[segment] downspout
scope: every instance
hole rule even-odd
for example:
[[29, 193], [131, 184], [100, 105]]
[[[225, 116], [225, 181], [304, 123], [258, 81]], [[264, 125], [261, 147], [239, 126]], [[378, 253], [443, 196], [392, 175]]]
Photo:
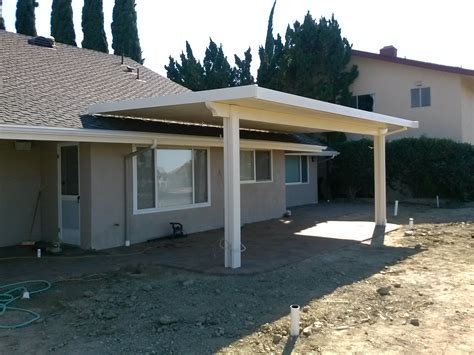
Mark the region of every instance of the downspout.
[[151, 150], [154, 150], [157, 146], [157, 141], [155, 138], [152, 145], [144, 149], [134, 151], [124, 156], [124, 193], [125, 197], [124, 216], [124, 245], [128, 247], [131, 243], [129, 237], [129, 233], [128, 229], [130, 224], [129, 221], [129, 216], [128, 209], [129, 205], [128, 190], [128, 161], [134, 157], [145, 153]]

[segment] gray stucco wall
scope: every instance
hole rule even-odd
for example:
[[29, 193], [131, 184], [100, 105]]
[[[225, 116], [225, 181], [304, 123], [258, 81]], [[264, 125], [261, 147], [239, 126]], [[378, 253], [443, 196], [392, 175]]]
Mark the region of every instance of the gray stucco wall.
[[315, 157], [313, 162], [311, 158], [312, 157], [308, 157], [309, 164], [308, 175], [309, 173], [308, 183], [304, 184], [286, 185], [286, 206], [291, 207], [312, 204], [318, 203], [317, 161]]
[[[81, 210], [81, 224], [86, 228], [90, 227], [91, 248], [98, 249], [124, 245], [125, 236], [124, 231], [128, 228], [128, 237], [132, 244], [172, 234], [169, 222], [179, 222], [183, 224], [186, 233], [191, 233], [224, 227], [224, 213], [223, 150], [219, 148], [210, 148], [210, 167], [211, 205], [207, 207], [192, 208], [172, 211], [149, 213], [133, 215], [132, 197], [132, 175], [131, 164], [129, 164], [127, 177], [128, 213], [128, 226], [126, 226], [124, 211], [125, 203], [124, 178], [124, 156], [132, 151], [131, 145], [105, 144], [92, 143], [89, 150], [81, 147], [81, 202], [83, 206]], [[273, 181], [264, 183], [241, 184], [241, 201], [242, 223], [249, 223], [281, 216], [285, 209], [284, 160], [284, 153], [280, 151], [273, 151]], [[84, 206], [90, 193], [90, 211]], [[88, 232], [82, 231], [81, 238], [88, 238]], [[88, 172], [90, 176], [90, 187], [87, 178], [82, 176]], [[86, 162], [90, 158], [90, 165]]]
[[[14, 245], [29, 240], [54, 240], [57, 236], [57, 168], [56, 147], [55, 143], [32, 142], [31, 150], [22, 151], [16, 150], [14, 141], [0, 140], [0, 246]], [[34, 214], [37, 198], [41, 190], [41, 196], [37, 211], [35, 219]], [[31, 235], [30, 229], [34, 219], [34, 223]]]

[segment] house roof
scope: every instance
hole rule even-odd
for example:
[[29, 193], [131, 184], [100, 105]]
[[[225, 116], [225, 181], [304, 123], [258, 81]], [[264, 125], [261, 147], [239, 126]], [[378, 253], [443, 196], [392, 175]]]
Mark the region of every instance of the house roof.
[[121, 67], [121, 57], [59, 43], [53, 48], [41, 47], [27, 43], [31, 37], [0, 30], [0, 124], [7, 124], [58, 127], [82, 128], [81, 115], [85, 114], [89, 105], [98, 102], [181, 93], [189, 90], [177, 84], [128, 58], [124, 58], [124, 65], [134, 68], [139, 68], [141, 81], [136, 79], [136, 75], [124, 71], [125, 67]]
[[474, 76], [474, 70], [466, 69], [460, 67], [456, 67], [443, 65], [420, 61], [398, 57], [394, 57], [375, 53], [362, 51], [353, 49], [351, 53], [353, 56], [378, 60], [393, 63], [412, 66], [426, 69], [457, 74], [469, 76]]

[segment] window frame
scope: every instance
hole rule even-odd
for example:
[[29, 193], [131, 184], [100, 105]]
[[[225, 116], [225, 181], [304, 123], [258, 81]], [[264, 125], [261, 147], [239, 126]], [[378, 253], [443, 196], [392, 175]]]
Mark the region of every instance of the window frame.
[[[137, 157], [133, 155], [132, 162], [133, 208], [133, 215], [137, 215], [153, 213], [165, 212], [182, 210], [195, 208], [210, 207], [211, 205], [211, 180], [210, 157], [210, 147], [196, 147], [174, 146], [158, 146], [154, 148], [154, 161], [155, 167], [154, 171], [155, 189], [155, 208], [138, 209], [138, 199], [137, 174], [138, 176], [137, 167]], [[195, 181], [194, 166], [195, 162], [194, 155], [194, 150], [205, 150], [207, 155], [207, 202], [195, 203], [185, 205], [164, 207], [158, 207], [158, 182], [156, 169], [158, 161], [158, 157], [157, 150], [191, 150], [192, 154], [192, 190], [193, 202], [195, 199]], [[138, 145], [134, 145], [132, 151], [135, 152], [139, 148], [149, 148], [146, 146]]]
[[[431, 86], [417, 86], [419, 87], [411, 88], [410, 91], [410, 108], [412, 109], [430, 107], [432, 106], [432, 101]], [[429, 105], [423, 105], [423, 98], [422, 91], [423, 89], [428, 90], [429, 94]], [[418, 93], [418, 100], [417, 107], [413, 105], [412, 97], [413, 99], [412, 94], [415, 89]]]
[[[310, 160], [308, 155], [300, 154], [293, 154], [289, 153], [291, 154], [285, 154], [285, 185], [299, 185], [308, 184], [310, 183], [309, 174], [310, 176], [309, 169], [309, 160]], [[298, 182], [286, 182], [286, 157], [288, 156], [297, 156], [299, 159], [299, 163], [300, 181]], [[303, 177], [302, 160], [302, 156], [306, 156], [306, 165], [307, 167], [306, 172], [306, 182], [303, 182]]]
[[[273, 150], [269, 149], [257, 149], [245, 148], [241, 148], [239, 152], [239, 158], [240, 156], [240, 151], [252, 151], [253, 153], [253, 160], [254, 162], [253, 167], [254, 179], [252, 180], [240, 180], [240, 185], [241, 184], [246, 184], [267, 183], [272, 183], [273, 181]], [[256, 167], [257, 166], [256, 153], [258, 151], [269, 152], [270, 154], [270, 179], [268, 180], [257, 180]], [[240, 165], [240, 160], [239, 163]], [[240, 175], [239, 178], [240, 179]]]

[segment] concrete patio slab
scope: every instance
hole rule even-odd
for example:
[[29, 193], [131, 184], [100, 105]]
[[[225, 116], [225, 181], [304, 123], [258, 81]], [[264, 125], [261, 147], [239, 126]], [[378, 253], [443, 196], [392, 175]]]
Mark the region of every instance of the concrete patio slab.
[[[249, 224], [242, 227], [242, 268], [233, 270], [224, 268], [224, 252], [223, 247], [224, 233], [222, 229], [193, 234], [181, 239], [165, 239], [102, 251], [92, 251], [71, 250], [62, 256], [44, 256], [40, 259], [35, 258], [35, 253], [31, 248], [0, 248], [0, 281], [40, 278], [56, 280], [88, 274], [114, 271], [139, 264], [158, 265], [209, 274], [222, 275], [254, 274], [266, 272], [324, 253], [352, 245], [371, 238], [374, 231], [374, 224], [362, 220], [371, 220], [373, 207], [369, 204], [349, 204], [333, 203], [293, 208], [292, 217]], [[385, 232], [395, 229], [398, 225], [390, 225]]]

